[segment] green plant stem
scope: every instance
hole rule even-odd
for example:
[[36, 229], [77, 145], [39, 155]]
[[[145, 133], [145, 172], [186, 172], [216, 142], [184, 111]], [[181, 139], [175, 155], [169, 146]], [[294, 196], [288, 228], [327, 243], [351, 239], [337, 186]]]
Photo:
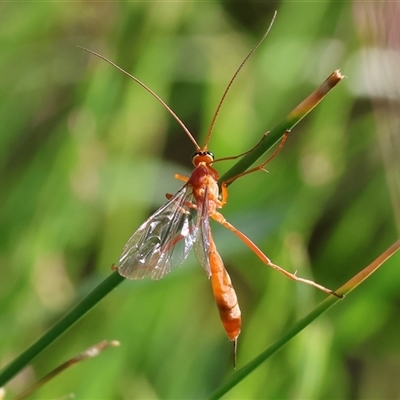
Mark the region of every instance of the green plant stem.
[[79, 303], [50, 329], [38, 340], [13, 361], [0, 372], [0, 388], [12, 378], [27, 365], [31, 362], [30, 361], [75, 323], [113, 289], [125, 279], [117, 273], [119, 272], [114, 272], [107, 278]]
[[314, 91], [304, 100], [280, 123], [265, 135], [263, 139], [258, 146], [249, 153], [244, 156], [230, 169], [220, 178], [219, 182], [221, 183], [227, 181], [233, 177], [241, 174], [254, 164], [262, 156], [280, 140], [286, 132], [291, 130], [298, 123], [324, 98], [327, 93], [341, 81], [344, 77], [339, 70], [336, 70]]

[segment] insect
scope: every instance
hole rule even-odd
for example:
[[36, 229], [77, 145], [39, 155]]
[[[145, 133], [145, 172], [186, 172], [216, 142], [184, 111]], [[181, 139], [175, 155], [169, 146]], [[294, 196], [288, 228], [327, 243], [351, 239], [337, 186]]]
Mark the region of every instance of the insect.
[[192, 158], [194, 169], [189, 177], [176, 174], [176, 178], [185, 183], [175, 195], [167, 194], [168, 201], [146, 220], [129, 239], [124, 247], [116, 268], [122, 276], [131, 279], [141, 279], [147, 277], [158, 280], [162, 278], [185, 260], [192, 247], [197, 259], [211, 281], [213, 292], [219, 312], [221, 321], [227, 334], [233, 345], [234, 366], [236, 363], [237, 342], [241, 329], [241, 313], [236, 294], [213, 239], [209, 220], [213, 219], [238, 236], [261, 260], [265, 264], [275, 269], [291, 279], [309, 284], [329, 294], [338, 295], [334, 292], [312, 281], [303, 279], [273, 263], [253, 241], [227, 221], [218, 210], [226, 204], [228, 195], [227, 185], [247, 174], [264, 169], [265, 165], [278, 153], [285, 143], [289, 132], [286, 132], [274, 153], [261, 164], [218, 184], [219, 174], [213, 166], [213, 162], [238, 158], [254, 150], [236, 156], [215, 160], [213, 154], [208, 151], [208, 145], [215, 122], [228, 91], [242, 67], [268, 34], [273, 22], [273, 19], [268, 30], [243, 60], [229, 82], [218, 105], [210, 126], [204, 145], [200, 147], [189, 130], [169, 106], [154, 92], [138, 79], [105, 57], [89, 49], [83, 49], [104, 60], [134, 80], [160, 102], [181, 126], [196, 148]]

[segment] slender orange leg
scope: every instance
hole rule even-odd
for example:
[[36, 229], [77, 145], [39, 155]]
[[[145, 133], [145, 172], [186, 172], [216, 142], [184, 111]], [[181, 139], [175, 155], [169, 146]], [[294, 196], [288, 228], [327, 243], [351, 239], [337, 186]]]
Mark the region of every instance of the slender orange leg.
[[256, 149], [263, 141], [267, 135], [268, 135], [269, 131], [265, 133], [264, 133], [258, 143], [249, 150], [240, 154], [234, 156], [230, 156], [221, 158], [219, 158], [213, 161], [213, 163], [218, 162], [232, 160], [234, 160], [250, 153]]
[[290, 273], [281, 267], [271, 262], [271, 260], [264, 254], [260, 248], [245, 235], [231, 224], [224, 218], [222, 214], [216, 212], [210, 216], [225, 227], [233, 232], [260, 258], [263, 263], [271, 267], [284, 275], [290, 279], [296, 281], [302, 282], [308, 284], [317, 288], [329, 294], [331, 294], [339, 298], [343, 298], [343, 296], [311, 280], [304, 279], [299, 277], [295, 274]]
[[233, 355], [234, 367], [236, 368], [237, 339], [241, 330], [241, 312], [238, 303], [237, 297], [229, 276], [225, 268], [222, 260], [217, 250], [210, 231], [209, 238], [210, 247], [209, 250], [209, 257], [211, 273], [211, 281], [214, 295], [219, 312], [220, 318], [226, 332], [229, 338], [233, 343]]
[[174, 175], [175, 179], [176, 179], [186, 182], [190, 179], [189, 178], [183, 175], [179, 174], [176, 174]]
[[270, 162], [280, 151], [283, 147], [287, 139], [288, 135], [290, 132], [288, 129], [284, 134], [278, 146], [272, 155], [265, 161], [259, 165], [255, 167], [245, 171], [223, 182], [221, 186], [229, 184], [233, 182], [237, 179], [241, 177], [260, 170], [263, 170], [266, 164]]

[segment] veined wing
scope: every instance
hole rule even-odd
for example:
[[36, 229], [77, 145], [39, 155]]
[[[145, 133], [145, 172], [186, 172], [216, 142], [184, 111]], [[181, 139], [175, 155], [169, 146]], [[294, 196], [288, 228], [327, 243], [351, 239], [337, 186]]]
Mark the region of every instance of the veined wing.
[[207, 187], [204, 194], [204, 201], [198, 205], [199, 210], [198, 211], [199, 219], [198, 223], [199, 227], [197, 238], [194, 245], [194, 249], [195, 255], [198, 261], [207, 273], [208, 278], [211, 278], [210, 258], [209, 254], [210, 250], [210, 230], [208, 209], [207, 204], [208, 200]]
[[165, 204], [146, 220], [130, 238], [123, 249], [118, 265], [118, 271], [122, 276], [132, 279], [141, 279], [147, 277], [154, 279], [160, 279], [183, 262], [196, 241], [199, 232], [198, 211], [193, 205], [194, 198], [191, 185], [185, 185]]

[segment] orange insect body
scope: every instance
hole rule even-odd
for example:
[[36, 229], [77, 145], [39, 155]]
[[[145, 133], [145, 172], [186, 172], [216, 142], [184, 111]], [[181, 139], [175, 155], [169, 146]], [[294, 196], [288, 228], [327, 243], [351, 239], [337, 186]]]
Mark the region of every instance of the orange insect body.
[[119, 273], [125, 277], [133, 279], [138, 279], [149, 276], [155, 279], [160, 279], [183, 261], [192, 247], [194, 247], [196, 256], [211, 280], [214, 295], [223, 325], [230, 340], [234, 342], [234, 350], [241, 330], [241, 314], [236, 295], [229, 276], [218, 253], [212, 237], [209, 225], [209, 218], [213, 218], [223, 224], [228, 224], [217, 209], [222, 207], [226, 202], [227, 191], [223, 184], [221, 197], [218, 185], [219, 174], [211, 165], [213, 161], [213, 155], [209, 152], [201, 150], [195, 153], [192, 159], [195, 168], [189, 178], [181, 175], [176, 175], [177, 179], [183, 180], [186, 184], [173, 196], [168, 194], [169, 201], [151, 216], [132, 236], [124, 248], [118, 266]]
[[238, 304], [238, 300], [229, 275], [224, 266], [221, 258], [216, 249], [214, 242], [211, 237], [210, 244], [210, 253], [211, 277], [213, 292], [219, 312], [222, 323], [230, 340], [234, 342], [236, 347], [236, 342], [241, 330], [241, 312]]
[[[213, 292], [219, 312], [222, 323], [230, 340], [234, 342], [235, 347], [241, 328], [241, 314], [236, 294], [222, 260], [217, 250], [210, 231], [208, 239], [209, 243], [209, 259], [211, 275], [211, 280]], [[217, 171], [210, 166], [210, 161], [197, 153], [193, 159], [194, 164], [200, 164], [194, 169], [187, 183], [192, 187], [197, 206], [204, 207], [204, 201], [208, 203], [206, 205], [210, 217], [217, 215], [216, 208], [221, 208], [224, 204], [225, 198], [221, 201], [219, 197], [219, 190], [217, 182], [219, 177]], [[204, 158], [204, 161], [199, 161]]]
[[[124, 247], [118, 263], [117, 270], [122, 276], [132, 279], [141, 279], [147, 277], [154, 279], [160, 279], [183, 262], [192, 248], [198, 260], [211, 280], [213, 292], [219, 312], [221, 321], [228, 336], [234, 345], [234, 362], [236, 357], [237, 339], [241, 330], [241, 314], [234, 288], [213, 240], [209, 223], [210, 217], [237, 235], [260, 259], [264, 264], [273, 268], [293, 280], [310, 284], [327, 293], [339, 296], [334, 292], [312, 281], [300, 278], [275, 264], [246, 236], [227, 221], [217, 210], [226, 204], [228, 194], [227, 185], [242, 176], [262, 169], [279, 152], [286, 140], [288, 132], [286, 132], [277, 149], [268, 159], [261, 164], [229, 179], [218, 186], [219, 174], [212, 166], [214, 158], [207, 148], [214, 124], [225, 97], [239, 71], [250, 56], [266, 37], [273, 22], [262, 38], [244, 59], [230, 81], [219, 103], [206, 138], [205, 145], [201, 148], [181, 120], [160, 97], [142, 82], [103, 56], [86, 48], [85, 50], [104, 60], [131, 78], [156, 98], [169, 112], [181, 126], [197, 149], [191, 160], [195, 167], [189, 178], [181, 175], [174, 176], [186, 183], [175, 195], [167, 194], [168, 201], [146, 220], [130, 238]], [[238, 156], [218, 160], [234, 159], [250, 152], [246, 152]]]

